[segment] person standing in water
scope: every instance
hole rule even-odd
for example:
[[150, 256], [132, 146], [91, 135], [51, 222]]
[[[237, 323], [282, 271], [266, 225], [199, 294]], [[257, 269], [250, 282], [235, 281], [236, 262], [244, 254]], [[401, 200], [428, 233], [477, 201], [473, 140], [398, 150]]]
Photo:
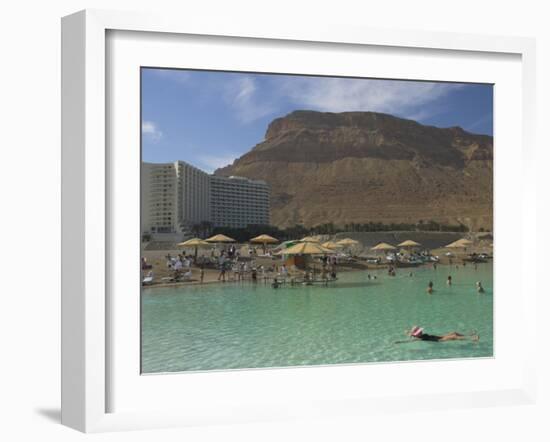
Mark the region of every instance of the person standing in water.
[[431, 281], [429, 281], [427, 290], [426, 290], [428, 294], [432, 294], [433, 290], [433, 282]]
[[452, 285], [452, 278], [450, 274], [447, 279], [447, 285], [450, 285], [448, 286]]
[[483, 287], [482, 286], [481, 281], [477, 281], [476, 284], [476, 288], [478, 293], [484, 293], [485, 291]]

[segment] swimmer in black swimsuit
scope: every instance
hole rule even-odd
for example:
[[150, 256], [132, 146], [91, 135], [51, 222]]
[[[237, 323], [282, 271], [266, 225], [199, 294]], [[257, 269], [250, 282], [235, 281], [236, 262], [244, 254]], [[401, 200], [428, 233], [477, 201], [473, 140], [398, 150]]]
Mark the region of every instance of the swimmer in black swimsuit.
[[417, 337], [417, 338], [424, 341], [432, 341], [437, 342], [441, 340], [442, 338], [441, 336], [431, 335], [423, 333]]
[[424, 333], [423, 328], [416, 326], [414, 326], [411, 330], [407, 332], [407, 335], [413, 338], [424, 341], [439, 342], [455, 340], [461, 340], [470, 339], [473, 341], [479, 341], [479, 336], [474, 332], [470, 335], [465, 335], [457, 332], [453, 332], [446, 334], [442, 336], [432, 335]]

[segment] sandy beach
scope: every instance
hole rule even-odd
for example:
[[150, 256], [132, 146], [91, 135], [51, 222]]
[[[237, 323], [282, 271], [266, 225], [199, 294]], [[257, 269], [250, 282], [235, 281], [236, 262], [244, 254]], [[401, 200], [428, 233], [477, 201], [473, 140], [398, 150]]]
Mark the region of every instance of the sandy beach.
[[[152, 270], [154, 278], [151, 286], [158, 287], [168, 286], [173, 287], [198, 284], [233, 283], [251, 280], [250, 273], [241, 278], [240, 276], [231, 270], [227, 270], [225, 276], [225, 282], [221, 277], [216, 265], [207, 266], [203, 269], [204, 273], [202, 282], [200, 276], [201, 270], [196, 264], [191, 267], [191, 276], [190, 280], [174, 282], [169, 280], [174, 274], [174, 270], [169, 267], [167, 256], [176, 257], [180, 254], [194, 255], [194, 250], [170, 249], [172, 250], [143, 250], [142, 254], [148, 265], [152, 265], [152, 269], [146, 269], [141, 272], [143, 278]], [[250, 268], [265, 269], [258, 271], [258, 282], [266, 284], [271, 281], [277, 275], [282, 262], [279, 257], [259, 256], [250, 256], [248, 245], [242, 245], [237, 247], [242, 261], [246, 262]], [[468, 251], [452, 251], [450, 256], [445, 254], [450, 250], [443, 248], [439, 248], [431, 251], [433, 255], [438, 257], [437, 266], [453, 266], [474, 265], [465, 261], [468, 255]], [[383, 261], [379, 264], [368, 263], [360, 259], [355, 259], [351, 262], [339, 262], [337, 266], [337, 272], [374, 270], [387, 268], [390, 264], [381, 256]], [[434, 263], [427, 263], [419, 266], [403, 267], [397, 267], [397, 272], [414, 272], [416, 268], [427, 267], [432, 267]], [[197, 259], [212, 257], [211, 249], [198, 249]], [[475, 248], [477, 253], [487, 253], [492, 255], [492, 248], [481, 244]], [[312, 266], [320, 275], [321, 271], [321, 263], [316, 263]], [[299, 270], [288, 276], [300, 277], [303, 275], [303, 271]]]

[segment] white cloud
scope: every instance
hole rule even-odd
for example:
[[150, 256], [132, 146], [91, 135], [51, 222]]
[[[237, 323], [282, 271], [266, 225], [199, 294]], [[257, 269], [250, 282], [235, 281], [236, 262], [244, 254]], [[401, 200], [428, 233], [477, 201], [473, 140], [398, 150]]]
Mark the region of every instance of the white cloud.
[[151, 121], [142, 121], [142, 126], [141, 130], [143, 135], [148, 137], [151, 141], [156, 142], [160, 141], [163, 135], [162, 131], [160, 131], [155, 123]]
[[281, 86], [281, 92], [287, 96], [294, 104], [308, 109], [333, 112], [356, 111], [371, 111], [388, 113], [408, 117], [426, 118], [431, 112], [423, 107], [445, 96], [463, 85], [455, 84], [426, 82], [374, 80], [368, 79], [351, 79], [337, 78], [295, 79], [286, 80]]
[[224, 154], [222, 155], [201, 155], [197, 156], [195, 160], [198, 166], [204, 170], [208, 173], [212, 173], [217, 169], [232, 164], [233, 162], [239, 155], [235, 154]]
[[277, 109], [275, 105], [266, 99], [261, 100], [257, 95], [258, 88], [255, 79], [249, 76], [239, 77], [226, 83], [224, 96], [226, 101], [233, 109], [237, 118], [243, 123], [249, 123], [270, 114], [274, 113]]

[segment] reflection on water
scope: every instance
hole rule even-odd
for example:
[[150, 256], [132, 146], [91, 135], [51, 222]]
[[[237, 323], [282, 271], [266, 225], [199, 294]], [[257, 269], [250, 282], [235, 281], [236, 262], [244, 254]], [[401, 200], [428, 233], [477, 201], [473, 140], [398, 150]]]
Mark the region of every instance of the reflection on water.
[[[410, 269], [399, 271], [395, 277], [388, 276], [383, 270], [367, 272], [378, 277], [369, 281], [366, 272], [339, 273], [339, 281], [326, 285], [284, 285], [275, 290], [269, 284], [233, 283], [144, 290], [142, 294], [142, 369], [144, 373], [178, 371], [287, 366], [493, 356], [493, 284], [491, 263], [478, 266], [426, 268], [414, 269], [413, 276], [409, 276]], [[422, 325], [428, 333], [439, 334], [455, 331], [466, 333], [476, 330], [481, 336], [480, 343], [462, 342], [433, 343], [429, 342], [394, 343], [406, 339], [403, 332], [415, 324]], [[482, 281], [486, 292], [480, 296], [475, 289], [475, 281]], [[426, 293], [427, 281], [433, 281], [435, 290], [432, 296]], [[448, 286], [445, 282], [449, 274], [454, 284]]]

